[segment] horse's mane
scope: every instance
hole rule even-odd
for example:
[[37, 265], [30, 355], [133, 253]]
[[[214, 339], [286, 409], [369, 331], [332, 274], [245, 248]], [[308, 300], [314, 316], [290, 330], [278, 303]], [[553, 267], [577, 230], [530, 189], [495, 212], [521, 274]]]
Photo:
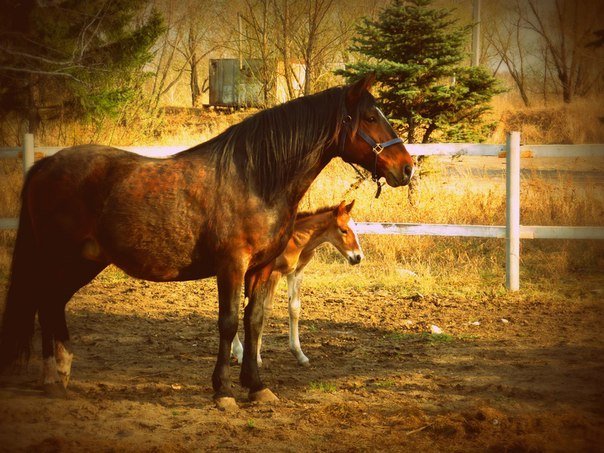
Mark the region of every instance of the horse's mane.
[[345, 93], [343, 87], [335, 87], [313, 95], [303, 97], [257, 113], [232, 126], [217, 136], [182, 153], [187, 154], [192, 152], [211, 153], [219, 175], [227, 174], [234, 164], [242, 178], [254, 187], [265, 200], [270, 201], [292, 180], [302, 177], [320, 161], [325, 148], [337, 141], [345, 108]]

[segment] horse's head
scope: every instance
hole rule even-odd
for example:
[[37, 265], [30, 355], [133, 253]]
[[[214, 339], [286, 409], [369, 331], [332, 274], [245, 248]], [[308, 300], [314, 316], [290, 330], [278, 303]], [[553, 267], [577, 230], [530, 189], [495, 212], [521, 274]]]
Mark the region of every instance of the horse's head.
[[333, 210], [333, 218], [328, 227], [327, 234], [327, 239], [348, 261], [351, 265], [359, 264], [364, 256], [355, 229], [355, 222], [349, 214], [354, 204], [354, 200], [347, 205], [343, 200], [338, 207]]
[[359, 164], [372, 173], [374, 181], [384, 177], [390, 186], [395, 187], [408, 185], [412, 176], [414, 164], [413, 160], [400, 139], [384, 115], [376, 105], [375, 98], [370, 94], [369, 89], [375, 80], [375, 74], [370, 74], [357, 82], [345, 88], [345, 99], [346, 111], [342, 120], [343, 124], [339, 139], [340, 155], [346, 162]]

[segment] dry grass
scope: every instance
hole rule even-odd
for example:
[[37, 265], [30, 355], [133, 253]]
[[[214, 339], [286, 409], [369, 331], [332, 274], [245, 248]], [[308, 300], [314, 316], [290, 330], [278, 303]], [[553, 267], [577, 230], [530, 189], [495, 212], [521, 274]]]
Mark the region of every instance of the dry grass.
[[[417, 293], [468, 291], [502, 291], [505, 272], [504, 241], [494, 239], [364, 236], [362, 240], [367, 260], [360, 267], [351, 268], [329, 247], [323, 247], [309, 272], [313, 275], [311, 285], [342, 285], [376, 288], [395, 286], [406, 292]], [[301, 203], [301, 209], [310, 209], [344, 200], [357, 199], [353, 214], [357, 220], [420, 223], [447, 223], [505, 225], [505, 184], [502, 159], [465, 157], [462, 161], [436, 157], [433, 163], [435, 171], [425, 178], [417, 206], [409, 205], [407, 189], [385, 188], [379, 201], [374, 199], [375, 185], [367, 181], [354, 191], [348, 190], [356, 175], [350, 167], [338, 160], [332, 162], [317, 179]], [[522, 166], [532, 170], [522, 179], [521, 222], [527, 225], [604, 225], [604, 195], [600, 181], [585, 179], [574, 181], [567, 176], [570, 168], [592, 175], [604, 173], [604, 162], [584, 159], [530, 159], [522, 161]], [[154, 134], [145, 134], [138, 128], [104, 125], [100, 128], [87, 125], [49, 123], [37, 139], [38, 145], [68, 145], [92, 141], [125, 145], [137, 144], [192, 145], [203, 141], [243, 118], [247, 113], [226, 114], [177, 111], [165, 116]], [[508, 101], [499, 101], [493, 114], [503, 120], [491, 142], [502, 142], [504, 138], [497, 136], [505, 130], [520, 129], [526, 143], [561, 143], [604, 142], [604, 132], [599, 117], [603, 115], [601, 104], [580, 101], [570, 106], [556, 106], [552, 108], [517, 109]], [[592, 279], [592, 287], [603, 287], [604, 247], [601, 241], [533, 241], [522, 242], [522, 283], [524, 288], [547, 291], [553, 278], [569, 281]], [[18, 160], [1, 159], [0, 164], [0, 217], [17, 216], [22, 178]], [[14, 232], [0, 231], [0, 276], [7, 275]], [[0, 126], [5, 131], [10, 128], [7, 123]]]
[[494, 101], [492, 117], [499, 124], [490, 140], [493, 143], [505, 143], [505, 134], [510, 131], [520, 131], [523, 143], [530, 144], [567, 144], [604, 143], [604, 100], [601, 96], [588, 99], [576, 99], [572, 104], [566, 104], [560, 101], [551, 102], [547, 105], [538, 105], [527, 108], [512, 97], [500, 96]]

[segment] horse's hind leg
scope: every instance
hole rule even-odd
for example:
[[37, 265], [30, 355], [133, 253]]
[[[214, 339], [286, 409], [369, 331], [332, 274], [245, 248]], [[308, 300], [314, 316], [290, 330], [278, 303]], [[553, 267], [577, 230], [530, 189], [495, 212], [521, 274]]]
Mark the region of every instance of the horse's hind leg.
[[50, 273], [45, 279], [44, 294], [37, 295], [41, 300], [38, 316], [42, 334], [43, 374], [43, 388], [46, 393], [52, 396], [59, 396], [64, 395], [69, 381], [73, 354], [69, 345], [69, 336], [65, 316], [65, 306], [76, 291], [89, 282], [104, 268], [104, 264], [81, 260]]

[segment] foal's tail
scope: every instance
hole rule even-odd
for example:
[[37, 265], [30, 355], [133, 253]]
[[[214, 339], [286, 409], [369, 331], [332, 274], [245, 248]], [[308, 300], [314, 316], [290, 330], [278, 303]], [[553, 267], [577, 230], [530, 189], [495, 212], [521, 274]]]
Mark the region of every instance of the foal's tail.
[[28, 173], [21, 195], [21, 206], [17, 236], [13, 252], [10, 281], [4, 311], [0, 336], [0, 372], [20, 362], [26, 363], [29, 358], [31, 343], [34, 331], [35, 317], [38, 307], [38, 300], [31, 289], [32, 281], [28, 279], [37, 263], [36, 254], [36, 244], [32, 222], [28, 204], [28, 192], [29, 182], [40, 167], [42, 162], [38, 162]]

